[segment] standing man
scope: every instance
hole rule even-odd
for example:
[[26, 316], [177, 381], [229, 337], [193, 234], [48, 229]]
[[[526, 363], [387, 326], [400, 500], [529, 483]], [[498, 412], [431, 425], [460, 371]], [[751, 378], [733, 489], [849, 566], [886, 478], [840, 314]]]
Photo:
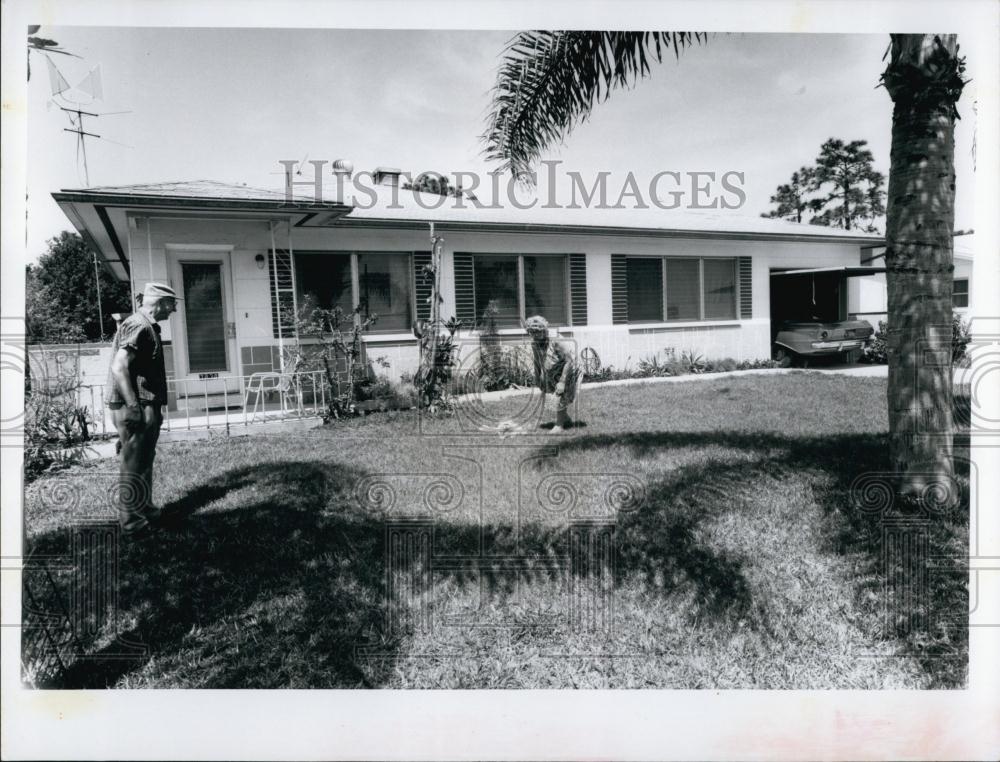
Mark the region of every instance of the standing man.
[[163, 350], [158, 322], [167, 319], [176, 309], [177, 295], [173, 289], [163, 284], [147, 283], [143, 293], [141, 306], [120, 324], [114, 339], [106, 399], [120, 441], [119, 517], [124, 536], [134, 537], [147, 533], [161, 513], [152, 503], [152, 472], [156, 446], [163, 418], [162, 408], [167, 402], [167, 386]]

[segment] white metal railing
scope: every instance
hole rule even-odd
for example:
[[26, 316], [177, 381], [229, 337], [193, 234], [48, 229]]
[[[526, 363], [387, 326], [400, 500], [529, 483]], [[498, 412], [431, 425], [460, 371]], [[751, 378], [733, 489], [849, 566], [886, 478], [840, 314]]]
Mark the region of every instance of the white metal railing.
[[[229, 429], [233, 426], [249, 426], [254, 424], [323, 416], [331, 392], [324, 371], [314, 370], [289, 373], [269, 372], [201, 379], [168, 379], [168, 398], [170, 402], [164, 416], [163, 430], [168, 431], [214, 429]], [[91, 384], [78, 386], [75, 391], [80, 406], [86, 406], [94, 428], [91, 433], [114, 433], [104, 402], [105, 384]]]
[[175, 405], [175, 410], [168, 410], [164, 423], [166, 431], [223, 428], [228, 430], [231, 426], [305, 418], [320, 417], [325, 412], [329, 390], [324, 371], [315, 370], [290, 373], [268, 372], [209, 379], [168, 379], [168, 397]]

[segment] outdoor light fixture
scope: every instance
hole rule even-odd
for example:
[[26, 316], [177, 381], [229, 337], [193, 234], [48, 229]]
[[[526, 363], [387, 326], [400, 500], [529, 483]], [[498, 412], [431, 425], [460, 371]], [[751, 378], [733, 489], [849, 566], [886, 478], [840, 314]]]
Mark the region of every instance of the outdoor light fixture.
[[258, 269], [264, 270], [265, 264], [265, 258], [262, 253], [258, 253], [255, 257], [255, 261], [257, 265]]

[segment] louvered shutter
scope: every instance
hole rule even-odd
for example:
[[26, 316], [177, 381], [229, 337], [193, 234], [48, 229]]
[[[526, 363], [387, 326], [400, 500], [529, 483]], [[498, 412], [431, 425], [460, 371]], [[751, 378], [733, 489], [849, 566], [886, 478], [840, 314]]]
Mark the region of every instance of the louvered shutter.
[[611, 281], [612, 303], [612, 324], [624, 324], [628, 322], [628, 301], [626, 256], [613, 254], [611, 258]]
[[752, 257], [739, 257], [738, 262], [739, 284], [739, 310], [741, 319], [752, 319]]
[[473, 255], [456, 253], [453, 258], [456, 314], [456, 318], [462, 321], [465, 328], [473, 328], [476, 323], [475, 286]]
[[571, 309], [571, 325], [576, 326], [587, 325], [587, 303], [586, 254], [570, 254], [570, 287]]
[[418, 321], [426, 321], [431, 319], [431, 305], [430, 301], [433, 291], [433, 278], [424, 271], [424, 267], [432, 263], [432, 252], [425, 252], [414, 252], [413, 256], [414, 274], [414, 290], [416, 302], [416, 317]]

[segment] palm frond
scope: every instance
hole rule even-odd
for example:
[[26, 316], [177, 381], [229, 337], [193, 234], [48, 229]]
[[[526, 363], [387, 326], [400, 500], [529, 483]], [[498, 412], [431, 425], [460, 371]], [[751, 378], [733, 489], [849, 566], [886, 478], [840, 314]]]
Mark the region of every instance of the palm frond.
[[662, 32], [527, 31], [516, 35], [504, 51], [493, 91], [487, 130], [481, 137], [485, 145], [484, 152], [488, 160], [501, 162], [501, 171], [510, 171], [521, 181], [532, 182], [531, 169], [547, 147], [564, 139], [576, 125], [585, 120], [596, 103], [606, 100], [614, 89], [630, 87], [649, 74], [651, 62], [661, 63], [666, 48], [672, 48], [676, 57], [686, 47], [707, 41], [707, 33]]

